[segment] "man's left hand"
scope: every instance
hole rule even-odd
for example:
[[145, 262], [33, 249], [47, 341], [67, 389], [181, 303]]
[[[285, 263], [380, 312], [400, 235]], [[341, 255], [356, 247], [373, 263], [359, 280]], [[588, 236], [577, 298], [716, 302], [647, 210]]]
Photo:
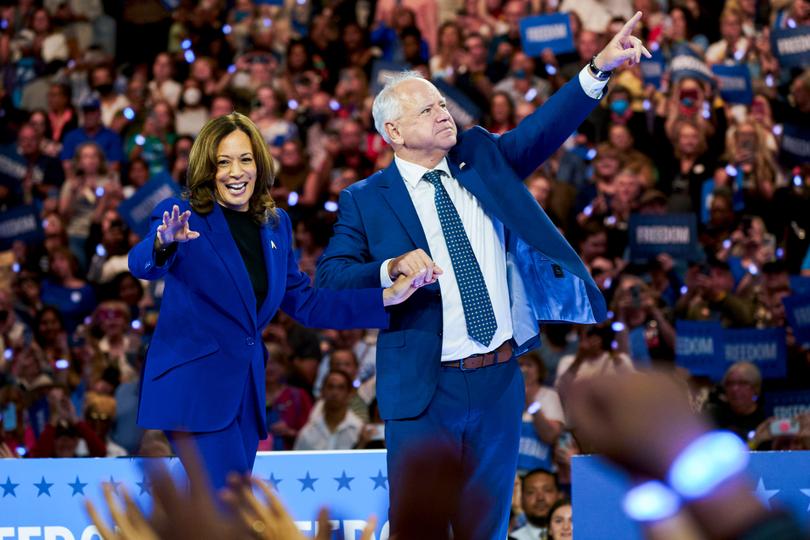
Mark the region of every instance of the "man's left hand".
[[608, 44], [596, 57], [594, 62], [597, 68], [602, 71], [609, 71], [613, 70], [627, 61], [630, 66], [634, 65], [640, 62], [642, 54], [648, 58], [652, 56], [640, 39], [632, 35], [633, 31], [640, 20], [642, 16], [642, 11], [637, 12], [611, 40]]

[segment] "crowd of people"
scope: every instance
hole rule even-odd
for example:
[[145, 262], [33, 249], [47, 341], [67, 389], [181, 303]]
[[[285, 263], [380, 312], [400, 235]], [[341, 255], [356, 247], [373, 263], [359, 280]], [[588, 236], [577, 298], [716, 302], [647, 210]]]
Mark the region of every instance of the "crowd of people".
[[[409, 67], [463, 95], [477, 113], [456, 115], [462, 129], [478, 124], [499, 135], [512, 129], [582, 68], [637, 8], [644, 13], [637, 35], [666, 65], [660, 81], [651, 81], [641, 65], [618, 69], [601, 104], [564, 146], [526, 179], [527, 188], [578, 252], [609, 301], [611, 320], [593, 327], [546, 326], [540, 348], [520, 358], [527, 394], [515, 502], [515, 526], [546, 528], [555, 508], [570, 521], [563, 494], [570, 494], [570, 456], [589, 449], [571, 431], [566, 404], [556, 389], [572, 381], [655, 365], [673, 370], [688, 382], [694, 408], [738, 434], [754, 449], [810, 449], [810, 417], [798, 415], [789, 434], [775, 431], [764, 407], [767, 392], [810, 388], [810, 350], [788, 326], [785, 378], [764, 379], [753, 358], [731, 365], [719, 385], [676, 366], [676, 321], [714, 321], [729, 329], [787, 327], [784, 299], [802, 293], [800, 275], [810, 275], [810, 164], [782, 143], [787, 125], [810, 126], [810, 67], [783, 65], [770, 37], [774, 31], [810, 25], [808, 0], [655, 1], [513, 0], [298, 1], [279, 6], [247, 0], [180, 2], [170, 10], [162, 2], [18, 2], [0, 7], [0, 208], [6, 216], [34, 216], [42, 225], [26, 238], [4, 237], [0, 262], [0, 457], [167, 455], [171, 450], [160, 432], [143, 432], [135, 423], [143, 361], [160, 309], [162, 285], [137, 281], [127, 270], [127, 252], [138, 240], [136, 219], [120, 205], [158, 180], [184, 187], [191, 143], [206, 120], [237, 110], [251, 116], [280, 167], [271, 196], [292, 217], [299, 267], [312, 276], [336, 220], [340, 190], [390, 164], [394, 154], [374, 128], [370, 109], [381, 65]], [[375, 331], [311, 331], [281, 313], [265, 330], [268, 436], [259, 450], [384, 448], [386, 436], [375, 402]], [[631, 215], [697, 215], [699, 251], [688, 258], [662, 253], [643, 261], [629, 257]], [[526, 16], [567, 13], [575, 48], [568, 53], [525, 54], [519, 24]], [[725, 102], [710, 67], [747, 65], [754, 85], [751, 103]], [[677, 68], [683, 55], [692, 58], [689, 70]]]

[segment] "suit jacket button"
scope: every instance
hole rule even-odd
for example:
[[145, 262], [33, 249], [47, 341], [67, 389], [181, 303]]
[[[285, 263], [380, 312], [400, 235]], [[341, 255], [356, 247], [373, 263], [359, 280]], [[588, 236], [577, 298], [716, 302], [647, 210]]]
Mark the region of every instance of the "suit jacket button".
[[440, 331], [438, 333], [437, 331], [437, 336], [439, 337], [443, 337], [443, 333], [444, 332]]
[[246, 345], [251, 346], [255, 345], [255, 341], [253, 337], [247, 337], [245, 340]]

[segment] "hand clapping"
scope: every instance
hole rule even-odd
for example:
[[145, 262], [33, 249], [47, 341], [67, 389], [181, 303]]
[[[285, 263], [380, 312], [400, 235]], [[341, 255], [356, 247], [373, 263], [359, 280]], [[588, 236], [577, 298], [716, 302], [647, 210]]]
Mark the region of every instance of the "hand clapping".
[[177, 205], [173, 205], [171, 214], [166, 210], [163, 215], [163, 223], [157, 229], [157, 240], [160, 246], [166, 246], [174, 242], [186, 242], [198, 238], [200, 234], [190, 229], [188, 221], [191, 215], [190, 209], [181, 214]]

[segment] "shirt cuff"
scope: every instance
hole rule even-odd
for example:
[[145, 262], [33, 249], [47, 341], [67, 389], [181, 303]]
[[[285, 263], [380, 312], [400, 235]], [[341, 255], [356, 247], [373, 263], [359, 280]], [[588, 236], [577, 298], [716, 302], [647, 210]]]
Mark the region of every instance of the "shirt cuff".
[[390, 262], [394, 258], [390, 258], [383, 262], [380, 268], [380, 279], [381, 287], [387, 288], [393, 285], [393, 281], [390, 277], [388, 273], [388, 267]]
[[586, 65], [579, 73], [579, 81], [586, 95], [594, 99], [601, 99], [604, 88], [608, 81], [606, 80], [597, 80], [591, 73]]

